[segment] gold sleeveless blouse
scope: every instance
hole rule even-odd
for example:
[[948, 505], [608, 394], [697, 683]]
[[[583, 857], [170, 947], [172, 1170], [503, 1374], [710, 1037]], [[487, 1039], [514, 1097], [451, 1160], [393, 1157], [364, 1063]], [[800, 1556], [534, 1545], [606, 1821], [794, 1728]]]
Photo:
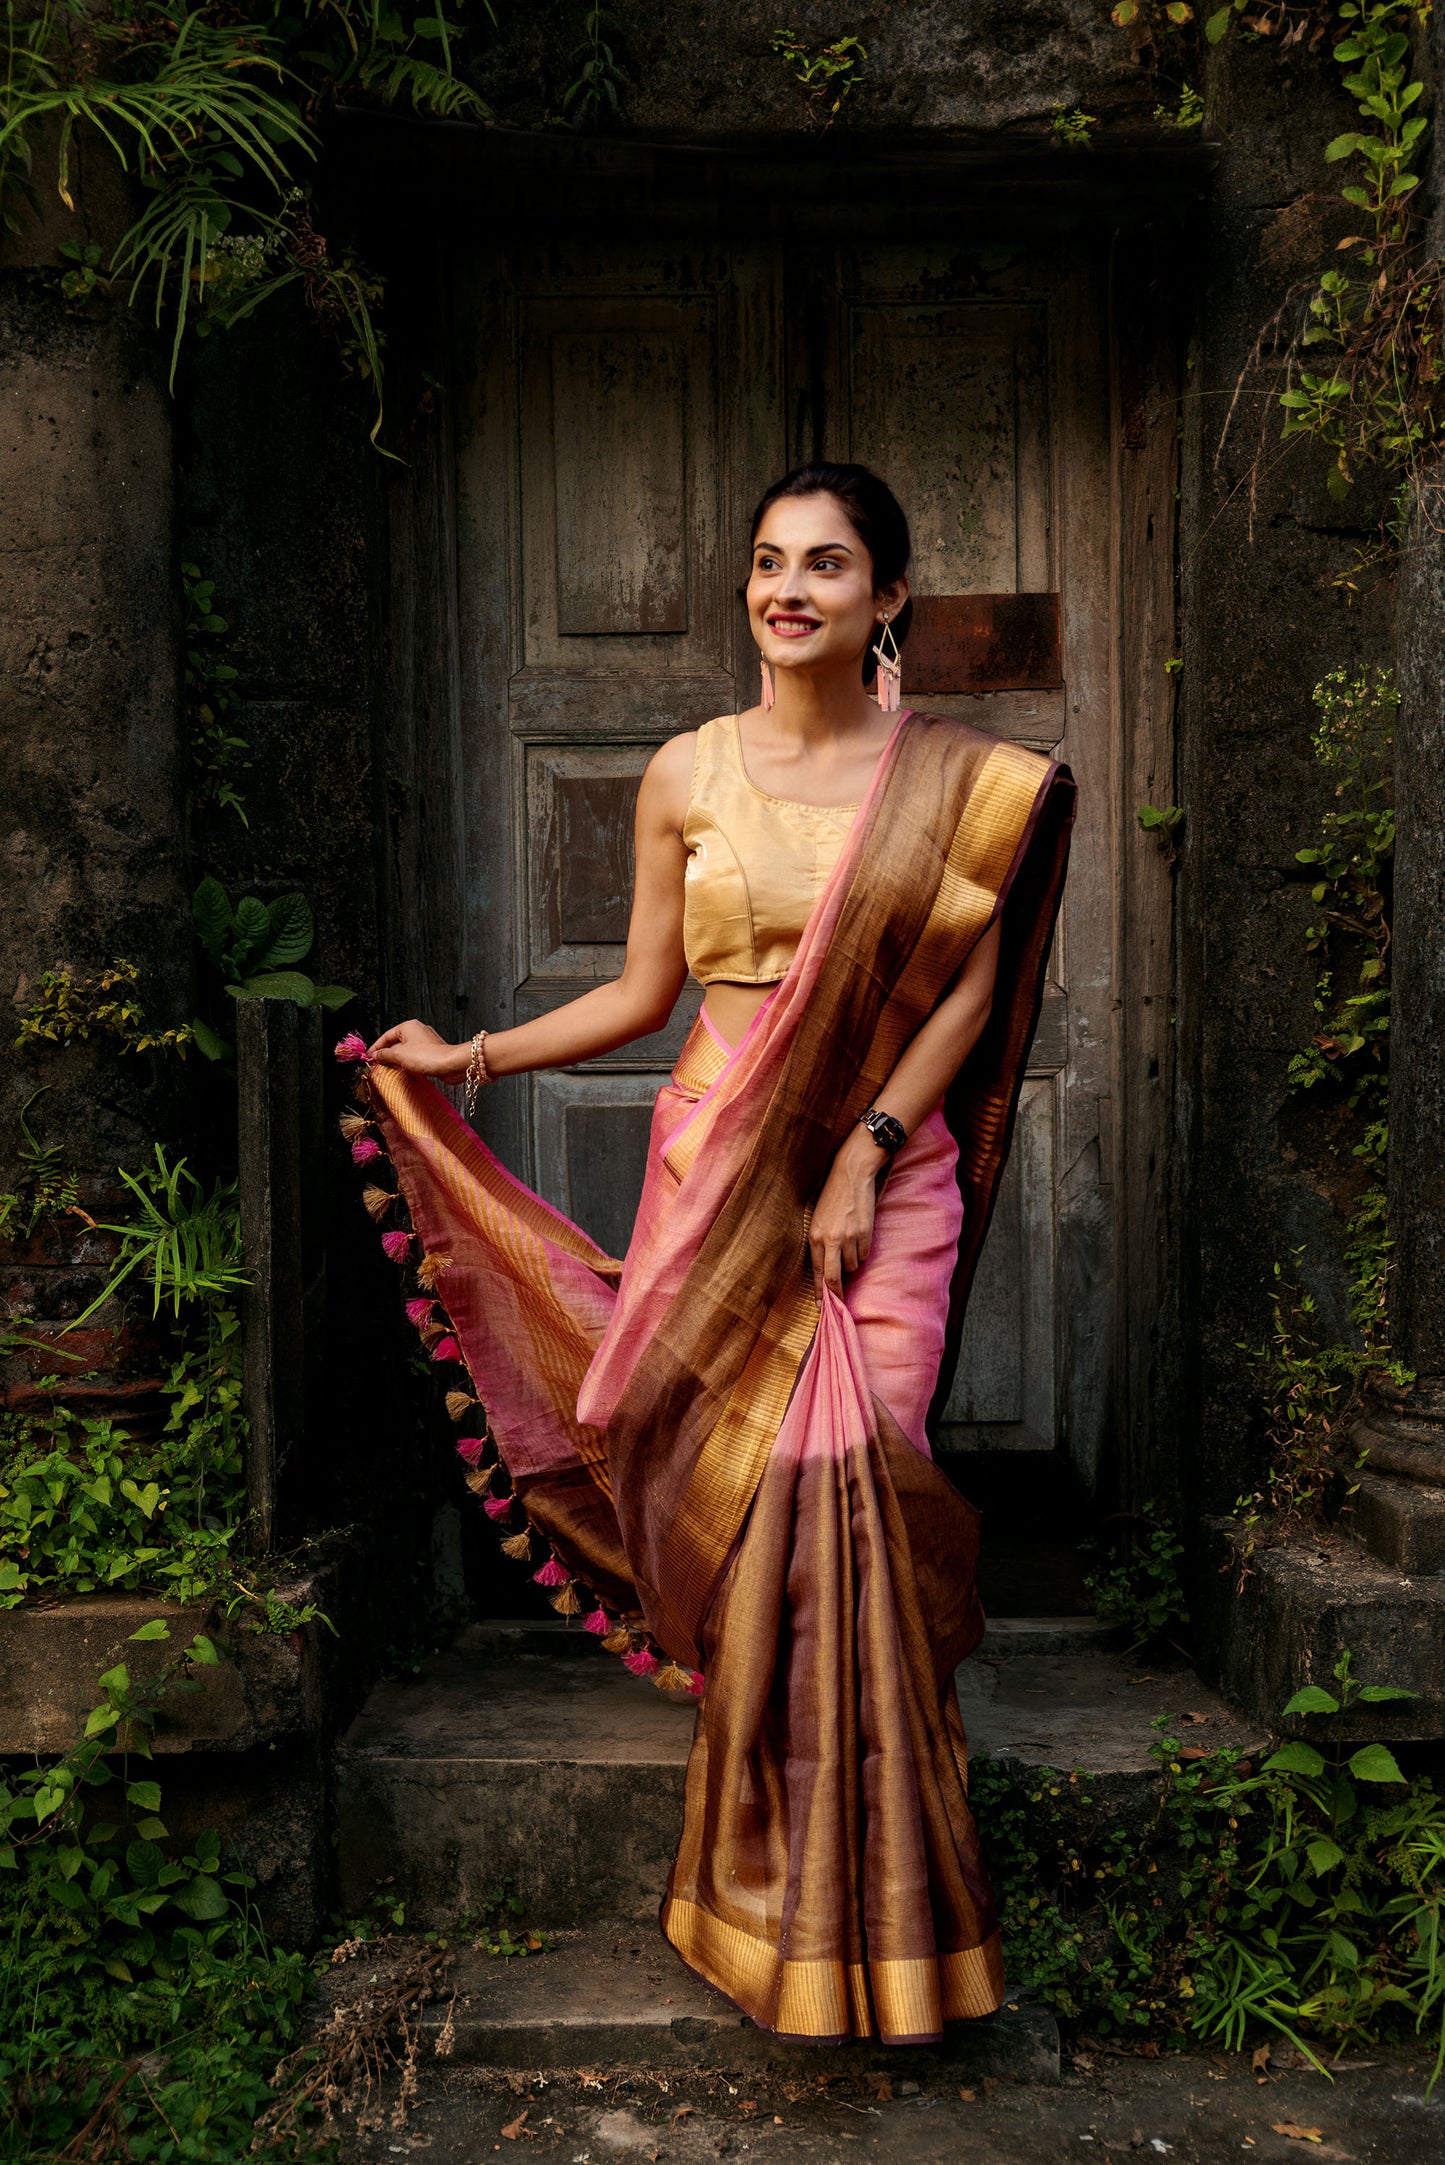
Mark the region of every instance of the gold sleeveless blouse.
[[756, 788], [745, 770], [737, 716], [725, 715], [704, 724], [697, 733], [692, 783], [683, 834], [689, 852], [685, 876], [684, 949], [691, 975], [703, 985], [718, 981], [754, 984], [776, 983], [785, 976], [808, 918], [841, 853], [858, 805], [816, 806], [776, 797]]

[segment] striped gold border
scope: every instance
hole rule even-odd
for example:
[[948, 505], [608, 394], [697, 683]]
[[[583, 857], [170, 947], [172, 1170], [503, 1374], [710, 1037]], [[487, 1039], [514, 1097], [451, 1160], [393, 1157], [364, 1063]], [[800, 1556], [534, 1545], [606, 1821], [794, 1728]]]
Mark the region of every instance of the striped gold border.
[[1001, 1944], [997, 1930], [980, 1946], [918, 1958], [847, 1964], [842, 1961], [788, 1961], [772, 1943], [720, 1919], [697, 1904], [671, 1897], [663, 1906], [662, 1931], [686, 1962], [757, 2022], [780, 2035], [817, 2039], [879, 2036], [885, 2040], [912, 2041], [937, 2037], [945, 2021], [983, 2018], [999, 2008], [1005, 1989]]

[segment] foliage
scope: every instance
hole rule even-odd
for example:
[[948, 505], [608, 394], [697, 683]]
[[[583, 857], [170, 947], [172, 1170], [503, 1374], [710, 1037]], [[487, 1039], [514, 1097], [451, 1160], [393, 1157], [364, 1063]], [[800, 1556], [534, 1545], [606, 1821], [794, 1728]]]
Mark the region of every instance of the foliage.
[[[132, 1766], [151, 1757], [150, 1737], [163, 1693], [197, 1687], [190, 1672], [219, 1659], [210, 1641], [200, 1636], [152, 1679], [135, 1685], [124, 1662], [107, 1671], [81, 1742], [60, 1760], [36, 1765], [0, 1788], [0, 2142], [6, 2156], [33, 2165], [65, 2155], [152, 2161], [235, 2160], [256, 2153], [299, 2161], [319, 2154], [299, 2121], [286, 2141], [258, 2145], [255, 2127], [276, 2100], [271, 2081], [280, 2056], [295, 2040], [308, 1969], [304, 1957], [269, 1946], [244, 1898], [249, 1881], [223, 1864], [218, 1836], [205, 1832], [187, 1849], [170, 1842], [159, 1784]], [[144, 1642], [169, 1636], [159, 1618], [131, 1636]]]
[[[1316, 685], [1313, 696], [1319, 719], [1310, 739], [1318, 762], [1332, 781], [1337, 808], [1323, 816], [1319, 844], [1298, 850], [1296, 859], [1313, 874], [1312, 899], [1320, 913], [1305, 933], [1309, 950], [1317, 957], [1316, 1010], [1323, 1020], [1309, 1047], [1290, 1060], [1289, 1079], [1296, 1089], [1331, 1081], [1346, 1088], [1350, 1110], [1364, 1112], [1366, 1125], [1355, 1155], [1377, 1166], [1384, 1157], [1389, 1015], [1389, 875], [1395, 840], [1393, 743], [1399, 696], [1390, 670], [1360, 666], [1353, 671], [1338, 667]], [[1352, 989], [1341, 989], [1338, 980], [1347, 963], [1354, 966]]]
[[[1431, 476], [1445, 445], [1445, 364], [1441, 355], [1442, 263], [1422, 253], [1416, 230], [1415, 200], [1427, 118], [1419, 109], [1424, 87], [1408, 66], [1412, 25], [1429, 21], [1430, 0], [1344, 0], [1337, 13], [1345, 32], [1332, 48], [1362, 125], [1339, 133], [1324, 149], [1327, 161], [1348, 166], [1352, 176], [1340, 194], [1355, 214], [1355, 230], [1338, 243], [1331, 267], [1292, 291], [1260, 332], [1235, 396], [1257, 368], [1283, 369], [1284, 436], [1311, 435], [1335, 454], [1328, 487], [1342, 501], [1362, 469], [1378, 469], [1396, 485], [1385, 532], [1395, 539], [1410, 500], [1424, 502], [1436, 485]], [[1293, 0], [1242, 17], [1251, 0], [1230, 0], [1205, 23], [1210, 42], [1221, 40], [1239, 15], [1256, 35], [1284, 30], [1281, 45], [1319, 36], [1321, 9]]]
[[28, 1098], [17, 1116], [22, 1138], [18, 1151], [22, 1185], [21, 1190], [0, 1192], [0, 1241], [32, 1237], [43, 1217], [66, 1214], [76, 1206], [78, 1195], [78, 1175], [62, 1171], [62, 1146], [40, 1145], [27, 1120], [31, 1108], [50, 1086], [45, 1084]]
[[114, 160], [144, 200], [139, 215], [114, 248], [102, 280], [97, 261], [76, 262], [71, 294], [79, 299], [102, 283], [119, 285], [132, 303], [147, 295], [158, 322], [168, 311], [173, 325], [172, 375], [188, 323], [201, 334], [242, 321], [265, 301], [293, 288], [338, 336], [344, 360], [372, 385], [377, 399], [373, 441], [381, 426], [382, 339], [374, 318], [381, 285], [349, 251], [333, 251], [313, 223], [304, 177], [318, 149], [317, 120], [331, 102], [409, 103], [414, 110], [448, 118], [488, 119], [488, 108], [459, 71], [461, 26], [430, 0], [335, 0], [293, 9], [280, 0], [192, 0], [176, 9], [163, 0], [37, 0], [33, 7], [6, 0], [3, 89], [0, 93], [0, 209], [14, 225], [13, 196], [29, 182], [38, 150], [54, 147], [56, 187], [71, 212], [70, 164], [76, 136]]
[[553, 1943], [547, 1934], [532, 1928], [521, 1929], [518, 1922], [525, 1916], [525, 1905], [513, 1890], [513, 1881], [509, 1877], [482, 1900], [478, 1912], [462, 1917], [460, 1929], [474, 1932], [474, 1947], [491, 1956], [509, 1959], [550, 1951]]
[[1113, 1555], [1085, 1578], [1099, 1618], [1123, 1628], [1129, 1638], [1128, 1652], [1135, 1653], [1161, 1642], [1176, 1646], [1177, 1636], [1189, 1627], [1189, 1614], [1179, 1569], [1185, 1548], [1176, 1525], [1156, 1500], [1151, 1499], [1121, 1527], [1128, 1538], [1120, 1541]]
[[626, 80], [610, 45], [603, 37], [604, 28], [613, 26], [615, 18], [604, 8], [594, 5], [587, 12], [584, 38], [574, 50], [573, 58], [581, 62], [579, 73], [563, 94], [563, 111], [577, 128], [599, 125], [604, 118], [616, 118], [619, 110], [619, 89]]
[[153, 1289], [153, 1313], [158, 1315], [163, 1299], [169, 1300], [173, 1316], [179, 1317], [183, 1304], [229, 1297], [248, 1283], [241, 1261], [237, 1183], [216, 1181], [208, 1197], [183, 1158], [170, 1165], [162, 1145], [155, 1144], [155, 1165], [135, 1175], [119, 1168], [119, 1177], [137, 1198], [139, 1213], [128, 1221], [92, 1222], [96, 1230], [117, 1234], [122, 1244], [117, 1264], [101, 1294], [66, 1330], [81, 1326], [137, 1269], [146, 1269]]
[[193, 562], [181, 565], [185, 611], [186, 665], [185, 678], [192, 810], [199, 814], [211, 809], [230, 809], [248, 826], [243, 801], [232, 778], [233, 771], [251, 764], [243, 756], [251, 749], [245, 739], [233, 733], [224, 720], [231, 706], [237, 670], [213, 653], [212, 643], [224, 637], [230, 626], [214, 608], [215, 586]]
[[157, 1590], [180, 1602], [210, 1597], [227, 1577], [229, 1553], [245, 1513], [239, 1326], [234, 1310], [220, 1301], [208, 1301], [202, 1325], [186, 1331], [163, 1386], [167, 1420], [155, 1440], [140, 1440], [111, 1419], [86, 1416], [57, 1403], [45, 1414], [0, 1417], [0, 1608], [16, 1606], [28, 1593]]
[[[1238, 1749], [1209, 1752], [1182, 1744], [1164, 1717], [1153, 1752], [1160, 1769], [1154, 1810], [1139, 1824], [1129, 1824], [1082, 1776], [1041, 1773], [1025, 1792], [995, 1764], [975, 1761], [969, 1787], [988, 1851], [1015, 1988], [1104, 2034], [1158, 2032], [1239, 2046], [1261, 2027], [1289, 2037], [1318, 2066], [1342, 2047], [1428, 2030], [1436, 2057], [1431, 2088], [1445, 2058], [1445, 1945], [1440, 1934], [1445, 1885], [1445, 1803], [1428, 1777], [1406, 1778], [1383, 1744], [1284, 1742], [1255, 1765]], [[1326, 1729], [1355, 1705], [1409, 1698], [1397, 1687], [1357, 1684], [1348, 1652], [1335, 1668], [1336, 1692], [1309, 1685], [1283, 1709], [1289, 1718]]]
[[1080, 108], [1066, 109], [1061, 103], [1053, 107], [1052, 131], [1067, 149], [1086, 149], [1091, 147], [1090, 129], [1098, 125], [1098, 118], [1086, 113]]
[[805, 92], [809, 126], [829, 128], [849, 96], [861, 80], [868, 52], [855, 35], [846, 35], [818, 50], [809, 50], [792, 29], [774, 31], [769, 41], [770, 49], [792, 68], [795, 78]]
[[1162, 126], [1181, 131], [1186, 131], [1202, 126], [1205, 116], [1204, 101], [1198, 91], [1186, 81], [1181, 85], [1178, 104], [1172, 109], [1162, 104], [1155, 106], [1153, 116], [1156, 122]]
[[270, 997], [291, 999], [301, 1006], [319, 1005], [335, 1011], [356, 996], [347, 987], [316, 984], [294, 966], [308, 956], [315, 936], [311, 908], [300, 892], [285, 893], [268, 904], [246, 895], [233, 907], [222, 883], [210, 874], [200, 881], [193, 898], [192, 913], [198, 937], [208, 959], [226, 981], [226, 990], [234, 997]]
[[193, 1037], [189, 1026], [159, 1030], [150, 1025], [132, 989], [141, 976], [137, 964], [118, 958], [94, 975], [82, 975], [63, 963], [41, 973], [36, 996], [22, 1017], [15, 1047], [41, 1041], [66, 1045], [96, 1036], [111, 1039], [123, 1053], [171, 1049], [183, 1056]]

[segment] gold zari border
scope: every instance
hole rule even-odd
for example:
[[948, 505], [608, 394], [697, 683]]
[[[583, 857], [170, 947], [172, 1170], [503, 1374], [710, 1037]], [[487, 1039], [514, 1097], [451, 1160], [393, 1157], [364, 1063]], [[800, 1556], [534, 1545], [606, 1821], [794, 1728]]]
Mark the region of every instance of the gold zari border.
[[663, 1906], [662, 1931], [685, 1961], [757, 2022], [781, 2035], [815, 2039], [880, 2036], [883, 2040], [914, 2041], [936, 2037], [945, 2021], [982, 2018], [997, 2010], [1005, 1991], [1001, 1946], [997, 1931], [980, 1946], [926, 1957], [847, 1964], [842, 1961], [790, 1961], [780, 1957], [775, 1946], [689, 1902], [673, 1897]]

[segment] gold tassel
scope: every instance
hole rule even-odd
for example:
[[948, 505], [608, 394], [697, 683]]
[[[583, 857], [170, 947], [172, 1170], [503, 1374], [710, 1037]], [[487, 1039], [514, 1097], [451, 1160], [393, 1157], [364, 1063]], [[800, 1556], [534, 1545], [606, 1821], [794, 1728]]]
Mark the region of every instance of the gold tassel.
[[347, 1142], [354, 1142], [367, 1133], [371, 1124], [362, 1114], [348, 1110], [340, 1114], [339, 1125], [341, 1134]]
[[451, 1326], [446, 1321], [429, 1323], [420, 1327], [420, 1335], [429, 1351], [443, 1338], [451, 1334]]
[[500, 1545], [504, 1554], [517, 1561], [529, 1561], [531, 1556], [530, 1535], [529, 1531], [525, 1529], [519, 1533], [503, 1540]]
[[446, 1393], [445, 1403], [448, 1416], [455, 1422], [460, 1422], [466, 1418], [472, 1406], [479, 1402], [470, 1394], [460, 1390], [453, 1390]]
[[670, 1661], [653, 1674], [651, 1681], [659, 1690], [688, 1690], [690, 1685], [690, 1674], [674, 1662]]
[[621, 1654], [631, 1650], [632, 1632], [625, 1626], [619, 1626], [601, 1639], [600, 1643], [604, 1651], [614, 1654]]
[[386, 1214], [397, 1199], [394, 1193], [373, 1185], [369, 1185], [362, 1190], [362, 1201], [373, 1221], [380, 1221]]
[[438, 1253], [428, 1253], [422, 1257], [416, 1268], [416, 1276], [419, 1283], [427, 1292], [435, 1293], [441, 1274], [451, 1265], [452, 1257]]
[[372, 1090], [369, 1077], [363, 1074], [358, 1074], [353, 1085], [353, 1096], [358, 1104], [367, 1105], [371, 1102]]
[[483, 1497], [490, 1488], [496, 1469], [495, 1464], [469, 1469], [466, 1475], [466, 1485], [472, 1493]]
[[555, 1592], [550, 1601], [554, 1611], [563, 1616], [573, 1616], [581, 1614], [581, 1604], [574, 1584], [570, 1582]]

